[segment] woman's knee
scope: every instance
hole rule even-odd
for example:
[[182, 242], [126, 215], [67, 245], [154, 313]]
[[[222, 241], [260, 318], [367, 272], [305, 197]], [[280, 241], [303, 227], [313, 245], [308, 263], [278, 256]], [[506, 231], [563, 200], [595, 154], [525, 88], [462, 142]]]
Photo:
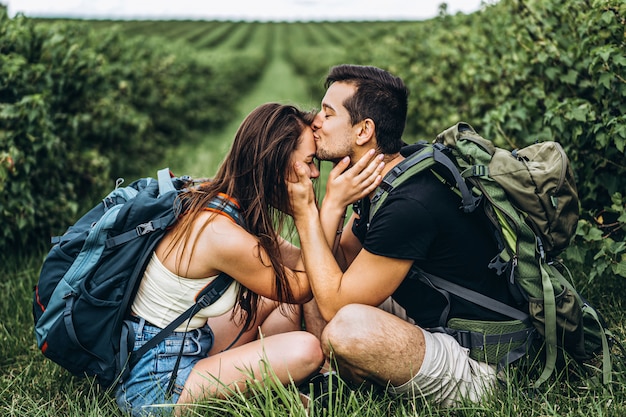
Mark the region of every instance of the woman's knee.
[[288, 354], [292, 362], [303, 368], [312, 372], [316, 371], [323, 363], [325, 359], [320, 342], [314, 335], [304, 331], [298, 331], [294, 332], [290, 332], [289, 334], [293, 341], [289, 345]]
[[269, 313], [261, 325], [261, 333], [265, 336], [301, 330], [301, 306], [297, 305], [289, 305], [285, 304], [276, 308]]

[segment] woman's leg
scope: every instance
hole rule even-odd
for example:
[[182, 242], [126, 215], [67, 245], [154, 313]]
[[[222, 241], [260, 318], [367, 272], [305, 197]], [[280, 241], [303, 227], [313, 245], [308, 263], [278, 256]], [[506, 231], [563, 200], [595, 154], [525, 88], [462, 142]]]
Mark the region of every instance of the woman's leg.
[[261, 334], [266, 337], [272, 335], [294, 331], [298, 331], [302, 330], [302, 305], [289, 305], [285, 304], [280, 306], [277, 305], [269, 314], [263, 322], [261, 326]]
[[[203, 398], [229, 395], [230, 390], [237, 389], [244, 390], [246, 381], [258, 380], [275, 375], [281, 383], [285, 385], [293, 381], [298, 385], [311, 375], [318, 371], [324, 360], [319, 340], [308, 332], [298, 331], [269, 336], [200, 360], [194, 367], [186, 383], [178, 402], [187, 403]], [[271, 374], [266, 368], [271, 366]]]
[[214, 344], [209, 353], [209, 357], [215, 355], [221, 352], [240, 336], [237, 341], [231, 348], [243, 345], [259, 338], [259, 326], [261, 329], [261, 333], [265, 336], [299, 330], [301, 329], [301, 306], [297, 305], [286, 305], [280, 309], [278, 302], [264, 298], [260, 298], [259, 304], [255, 323], [250, 328], [240, 335], [244, 323], [237, 318], [233, 322], [232, 317], [232, 311], [221, 316], [207, 319], [207, 322], [213, 331], [215, 336]]

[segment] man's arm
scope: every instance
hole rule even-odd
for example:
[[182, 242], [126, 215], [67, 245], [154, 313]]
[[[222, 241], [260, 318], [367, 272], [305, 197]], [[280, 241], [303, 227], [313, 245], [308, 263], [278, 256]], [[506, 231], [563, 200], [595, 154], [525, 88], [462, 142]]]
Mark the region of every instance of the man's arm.
[[[326, 193], [323, 205], [328, 209], [321, 211], [320, 216], [322, 225], [328, 244], [333, 245], [339, 236], [339, 231], [342, 230], [347, 206], [369, 194], [372, 190], [372, 186], [380, 175], [384, 165], [381, 154], [375, 158], [373, 152], [362, 158], [352, 169], [348, 170], [350, 159], [346, 157], [342, 160], [331, 170], [327, 183]], [[284, 265], [292, 269], [303, 270], [300, 248], [279, 236], [279, 243]]]
[[[330, 320], [342, 306], [353, 303], [358, 303], [376, 306], [386, 299], [399, 286], [411, 267], [413, 261], [385, 257], [372, 254], [362, 249], [344, 273], [337, 263], [327, 242], [320, 220], [312, 184], [300, 164], [296, 163], [295, 169], [298, 176], [298, 183], [290, 183], [290, 193], [294, 210], [295, 223], [299, 234], [304, 262], [313, 292], [324, 320]], [[380, 179], [375, 180], [378, 184]]]
[[[360, 249], [360, 243], [353, 234], [345, 231], [344, 224], [348, 206], [354, 202], [367, 196], [371, 189], [364, 180], [363, 176], [369, 174], [370, 178], [374, 183], [385, 165], [380, 162], [380, 157], [372, 159], [375, 154], [371, 153], [363, 158], [354, 169], [346, 171], [349, 167], [350, 159], [346, 158], [337, 163], [329, 175], [325, 195], [319, 215], [326, 241], [331, 248], [333, 255], [343, 270], [348, 264], [345, 254], [346, 235], [351, 235], [359, 246], [355, 253]], [[320, 338], [323, 330], [327, 323], [322, 317], [319, 311], [315, 298], [303, 305], [303, 313], [306, 330]], [[365, 173], [358, 172], [365, 163], [369, 163]], [[346, 226], [350, 230], [352, 218]], [[354, 256], [349, 258], [350, 263]]]
[[350, 159], [346, 157], [336, 164], [329, 174], [327, 182], [325, 195], [319, 211], [319, 216], [326, 239], [332, 250], [333, 254], [341, 267], [345, 269], [354, 258], [360, 249], [360, 244], [354, 235], [350, 232], [354, 216], [352, 216], [344, 228], [345, 218], [348, 206], [360, 199], [365, 197], [374, 190], [381, 180], [380, 173], [384, 167], [382, 154], [374, 157], [376, 153], [372, 150], [361, 158], [353, 167], [349, 168]]
[[339, 264], [341, 265], [344, 272], [350, 264], [351, 264], [362, 249], [362, 244], [353, 232], [352, 230], [353, 224], [358, 217], [354, 212], [345, 227], [342, 234], [338, 252], [340, 253], [340, 258], [336, 256], [338, 262], [344, 262]]

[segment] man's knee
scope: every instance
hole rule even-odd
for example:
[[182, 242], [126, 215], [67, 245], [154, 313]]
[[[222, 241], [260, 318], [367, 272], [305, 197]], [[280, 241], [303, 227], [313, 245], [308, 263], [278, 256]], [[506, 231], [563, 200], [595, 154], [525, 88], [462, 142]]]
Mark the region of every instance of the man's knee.
[[322, 333], [321, 340], [322, 347], [326, 356], [330, 355], [331, 351], [336, 355], [342, 356], [349, 351], [354, 350], [355, 346], [359, 346], [368, 339], [368, 330], [366, 323], [367, 309], [372, 307], [356, 304], [352, 304], [342, 307], [327, 325]]

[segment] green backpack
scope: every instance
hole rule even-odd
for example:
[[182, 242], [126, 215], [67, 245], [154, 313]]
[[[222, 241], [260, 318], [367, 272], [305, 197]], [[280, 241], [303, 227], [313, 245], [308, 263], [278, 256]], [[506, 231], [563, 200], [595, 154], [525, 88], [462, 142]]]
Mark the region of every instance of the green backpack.
[[611, 383], [611, 348], [614, 339], [598, 312], [574, 288], [569, 272], [555, 256], [567, 247], [576, 229], [579, 213], [579, 202], [573, 172], [563, 148], [556, 142], [537, 143], [512, 152], [495, 147], [493, 143], [477, 134], [468, 123], [458, 123], [440, 134], [431, 145], [424, 142], [408, 147], [414, 151], [387, 174], [372, 199], [369, 220], [383, 204], [389, 192], [414, 174], [428, 169], [461, 196], [463, 211], [484, 210], [493, 230], [500, 252], [488, 265], [509, 281], [511, 292], [519, 302], [519, 308], [514, 308], [451, 282], [419, 270], [409, 277], [418, 279], [445, 295], [449, 301], [451, 294], [510, 317], [509, 321], [495, 322], [442, 317], [439, 327], [430, 331], [443, 331], [455, 337], [461, 345], [468, 348], [472, 358], [503, 367], [531, 353], [539, 340], [542, 344], [544, 355], [543, 371], [534, 384], [536, 388], [547, 380], [557, 367], [557, 361], [567, 356], [582, 365], [601, 355], [603, 383]]

